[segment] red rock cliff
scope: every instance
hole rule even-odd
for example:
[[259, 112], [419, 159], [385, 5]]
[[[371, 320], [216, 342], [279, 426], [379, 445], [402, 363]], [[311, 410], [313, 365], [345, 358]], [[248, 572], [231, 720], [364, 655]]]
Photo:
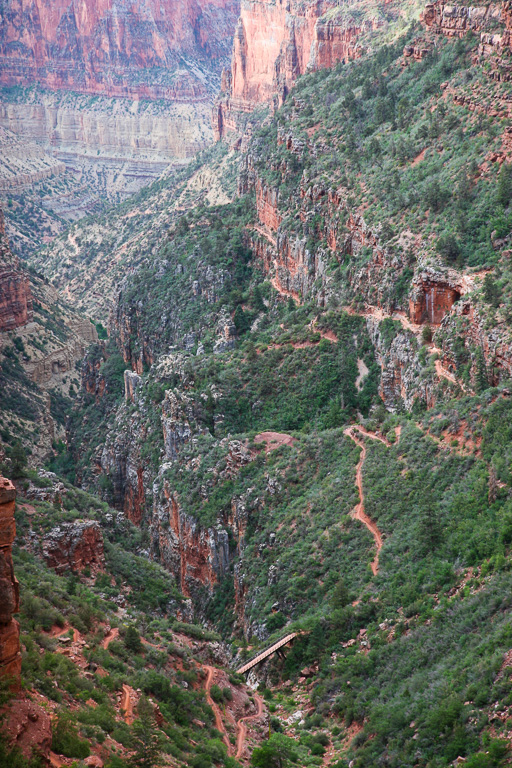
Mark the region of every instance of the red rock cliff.
[[18, 583], [14, 575], [12, 556], [12, 546], [16, 532], [14, 514], [16, 491], [11, 482], [5, 478], [0, 477], [0, 676], [7, 676], [14, 679], [14, 687], [18, 688], [20, 684], [21, 660], [18, 623], [12, 616], [19, 611], [19, 592]]
[[357, 38], [377, 24], [376, 20], [368, 18], [358, 22], [348, 13], [336, 10], [338, 3], [333, 0], [242, 0], [241, 11], [234, 38], [231, 72], [224, 75], [222, 81], [223, 92], [214, 107], [213, 122], [217, 139], [239, 129], [242, 116], [261, 104], [271, 102], [275, 97], [281, 102], [297, 78], [309, 69], [320, 69], [359, 56], [362, 51]]
[[17, 327], [25, 325], [32, 319], [32, 298], [28, 279], [20, 269], [18, 259], [12, 254], [5, 234], [3, 213], [0, 209], [0, 332], [11, 330]]
[[[9, 0], [0, 7], [0, 83], [7, 85], [38, 83], [53, 89], [66, 89], [88, 93], [151, 98], [186, 99], [203, 97], [208, 93], [207, 79], [198, 74], [197, 64], [205, 64], [207, 69], [219, 67], [228, 54], [240, 0], [147, 0], [142, 3], [130, 0]], [[184, 61], [183, 56], [195, 64], [191, 67]]]

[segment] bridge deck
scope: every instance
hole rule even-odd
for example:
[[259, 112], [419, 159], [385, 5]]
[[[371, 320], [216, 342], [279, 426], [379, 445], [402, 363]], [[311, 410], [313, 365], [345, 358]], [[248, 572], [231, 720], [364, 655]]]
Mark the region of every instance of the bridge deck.
[[285, 636], [261, 652], [238, 669], [237, 668], [237, 673], [242, 674], [248, 671], [253, 667], [273, 654], [292, 640], [299, 634], [296, 631]]

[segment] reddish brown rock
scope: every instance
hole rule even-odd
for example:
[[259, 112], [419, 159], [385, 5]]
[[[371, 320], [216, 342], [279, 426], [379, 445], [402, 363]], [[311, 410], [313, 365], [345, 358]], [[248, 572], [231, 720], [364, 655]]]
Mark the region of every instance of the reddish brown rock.
[[378, 23], [377, 18], [357, 22], [348, 15], [334, 12], [338, 4], [335, 0], [255, 0], [242, 0], [240, 16], [235, 32], [230, 75], [225, 74], [222, 79], [222, 93], [213, 109], [213, 127], [217, 140], [240, 131], [246, 114], [251, 112], [256, 106], [276, 100], [281, 103], [298, 77], [308, 70], [320, 69], [360, 56], [363, 51], [358, 42], [359, 37]]
[[16, 490], [10, 481], [0, 476], [0, 676], [6, 676], [13, 679], [12, 687], [16, 690], [20, 685], [21, 663], [18, 622], [12, 616], [19, 611], [19, 586], [14, 574], [12, 558], [12, 545], [16, 532], [14, 517]]
[[418, 324], [426, 322], [432, 325], [439, 325], [445, 316], [465, 292], [465, 286], [453, 269], [445, 274], [440, 274], [431, 268], [420, 273], [415, 279], [411, 296], [409, 300], [409, 312], [412, 322]]
[[229, 554], [228, 533], [220, 526], [205, 528], [196, 520], [181, 510], [178, 501], [165, 482], [164, 484], [162, 498], [155, 506], [153, 513], [152, 532], [154, 553], [160, 561], [175, 577], [181, 592], [187, 598], [204, 599], [203, 587], [211, 594], [216, 583], [228, 572], [230, 559]]
[[438, 2], [426, 4], [422, 19], [426, 27], [436, 34], [441, 34], [448, 37], [464, 37], [470, 30], [475, 33], [484, 31], [490, 23], [500, 21], [502, 17], [502, 7], [508, 4], [494, 3], [486, 5], [450, 5], [438, 0]]
[[[51, 89], [64, 89], [87, 93], [140, 98], [162, 98], [181, 101], [206, 98], [209, 88], [197, 70], [203, 66], [210, 69], [227, 56], [239, 6], [239, 0], [148, 0], [142, 4], [121, 0], [84, 0], [78, 3], [73, 0], [12, 0], [2, 7], [0, 29], [0, 82], [5, 85], [40, 83]], [[187, 65], [187, 58], [194, 61], [194, 67]]]
[[35, 755], [40, 756], [45, 764], [49, 756], [51, 745], [51, 718], [48, 712], [36, 703], [27, 698], [22, 699], [16, 699], [10, 702], [3, 725], [4, 732], [10, 745], [19, 749], [25, 758], [30, 759]]
[[103, 537], [99, 524], [95, 521], [77, 521], [72, 523], [63, 523], [52, 530], [44, 538], [42, 544], [43, 557], [48, 565], [58, 573], [69, 571], [80, 572], [89, 567], [94, 572], [104, 568], [104, 554]]
[[0, 209], [0, 332], [14, 329], [27, 324], [32, 318], [32, 298], [28, 279], [20, 268], [18, 259], [12, 254], [5, 233], [3, 213]]

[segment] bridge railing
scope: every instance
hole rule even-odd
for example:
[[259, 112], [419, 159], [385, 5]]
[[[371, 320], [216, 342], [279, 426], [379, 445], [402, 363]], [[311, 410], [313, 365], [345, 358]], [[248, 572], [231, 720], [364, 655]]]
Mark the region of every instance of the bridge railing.
[[248, 660], [240, 667], [235, 671], [239, 674], [242, 674], [270, 655], [278, 650], [300, 634], [299, 632], [292, 632], [294, 633], [289, 633], [283, 636], [278, 640], [274, 641], [266, 646], [265, 648], [261, 649]]

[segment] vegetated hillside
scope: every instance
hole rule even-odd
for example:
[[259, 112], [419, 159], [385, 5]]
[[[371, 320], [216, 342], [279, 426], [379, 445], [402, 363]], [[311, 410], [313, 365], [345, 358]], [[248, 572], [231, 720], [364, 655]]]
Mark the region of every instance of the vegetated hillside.
[[145, 557], [146, 534], [96, 498], [59, 481], [49, 473], [26, 471], [18, 481], [19, 491], [16, 512], [17, 535], [13, 555], [21, 595], [20, 614], [23, 690], [12, 700], [2, 688], [2, 728], [0, 746], [1, 764], [32, 767], [53, 764], [105, 765], [109, 768], [162, 764], [198, 766], [240, 765], [234, 758], [240, 718], [261, 713], [240, 743], [244, 750], [260, 738], [266, 715], [262, 702], [228, 669], [229, 655], [220, 647], [216, 633], [176, 619], [184, 609], [184, 601], [169, 573]]
[[175, 168], [119, 206], [112, 207], [100, 217], [91, 216], [75, 223], [60, 237], [34, 255], [31, 261], [38, 269], [43, 269], [57, 288], [79, 309], [106, 325], [116, 285], [127, 273], [143, 264], [146, 258], [150, 257], [179, 212], [202, 203], [226, 202], [234, 194], [236, 181], [232, 157], [219, 145], [209, 150], [185, 168]]
[[508, 765], [510, 696], [510, 370], [508, 253], [512, 177], [508, 164], [507, 121], [489, 112], [506, 109], [510, 81], [492, 73], [506, 71], [508, 54], [473, 33], [491, 34], [496, 25], [506, 34], [507, 18], [468, 33], [457, 20], [455, 39], [444, 39], [446, 18], [466, 19], [464, 8], [442, 17], [435, 36], [416, 26], [390, 45], [349, 64], [302, 77], [282, 108], [266, 118], [242, 155], [237, 200], [224, 205], [196, 207], [158, 227], [133, 272], [125, 275], [111, 313], [109, 343], [90, 352], [82, 368], [83, 388], [52, 469], [97, 492], [139, 528], [148, 551], [173, 577], [184, 599], [182, 610], [217, 629], [233, 651], [245, 658], [249, 641], [254, 646], [289, 630], [302, 630], [285, 660], [274, 658], [253, 675], [263, 686], [276, 732], [252, 757], [253, 765], [449, 766], [460, 757], [473, 767]]
[[12, 253], [4, 229], [3, 213], [0, 209], [0, 418], [0, 457], [17, 455], [17, 461], [27, 451], [33, 464], [47, 460], [52, 454], [52, 441], [63, 437], [67, 411], [80, 386], [79, 369], [81, 359], [90, 343], [98, 339], [97, 330], [90, 321], [72, 310], [63, 302], [58, 299], [56, 291], [48, 284], [48, 280], [33, 270], [29, 273], [24, 272], [16, 256]]

